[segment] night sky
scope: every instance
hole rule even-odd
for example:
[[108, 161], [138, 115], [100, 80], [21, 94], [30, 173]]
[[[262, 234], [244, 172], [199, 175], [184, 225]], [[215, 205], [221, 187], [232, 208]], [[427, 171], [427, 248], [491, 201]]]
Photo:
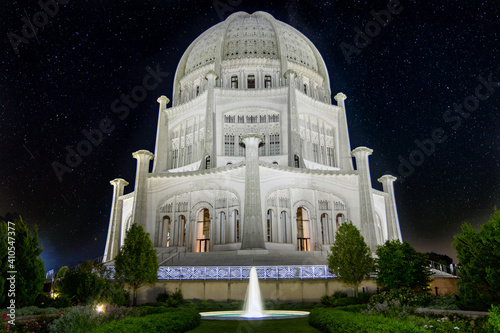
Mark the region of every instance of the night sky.
[[[358, 52], [351, 52], [349, 64], [340, 46], [354, 45], [355, 28], [363, 29], [373, 19], [370, 13], [386, 9], [388, 1], [261, 1], [245, 0], [225, 1], [88, 1], [62, 0], [57, 11], [50, 5], [46, 22], [37, 0], [4, 2], [0, 14], [1, 36], [0, 81], [0, 217], [10, 213], [19, 213], [30, 226], [38, 225], [46, 270], [102, 256], [106, 239], [112, 194], [111, 180], [120, 176], [130, 182], [124, 193], [133, 191], [136, 162], [131, 153], [140, 149], [154, 150], [158, 110], [157, 96], [165, 95], [171, 99], [173, 76], [182, 54], [197, 36], [235, 11], [267, 11], [277, 19], [295, 27], [314, 43], [325, 60], [331, 80], [332, 96], [339, 92], [345, 92], [351, 147], [366, 146], [375, 150], [370, 158], [372, 181], [375, 188], [382, 189], [377, 179], [387, 172], [399, 177], [395, 190], [403, 238], [420, 251], [433, 251], [455, 257], [451, 244], [462, 223], [467, 221], [477, 227], [488, 220], [495, 205], [500, 206], [500, 86], [495, 82], [500, 81], [500, 3], [496, 1], [400, 1], [398, 14], [391, 14], [391, 21], [365, 45], [360, 40]], [[55, 161], [66, 165], [67, 146], [73, 149], [86, 137], [82, 131], [92, 131], [106, 118], [110, 119], [113, 130], [59, 181], [52, 166]], [[113, 102], [143, 82], [147, 66], [170, 74], [121, 120], [111, 109]], [[24, 39], [21, 29], [34, 21], [40, 26], [35, 36], [26, 28]], [[406, 167], [399, 167], [401, 159], [417, 164], [412, 172]], [[427, 144], [427, 154], [412, 151], [419, 149], [416, 141]], [[491, 81], [478, 90], [482, 99], [474, 98], [480, 80]], [[438, 142], [432, 151], [429, 142], [433, 135]]]

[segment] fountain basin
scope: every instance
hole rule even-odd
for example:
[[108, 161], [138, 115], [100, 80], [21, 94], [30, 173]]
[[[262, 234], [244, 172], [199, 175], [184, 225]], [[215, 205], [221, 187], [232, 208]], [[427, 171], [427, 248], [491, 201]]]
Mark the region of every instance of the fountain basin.
[[305, 311], [273, 310], [265, 310], [262, 312], [262, 316], [256, 317], [248, 317], [245, 315], [245, 311], [220, 311], [204, 312], [200, 313], [202, 319], [211, 320], [266, 320], [287, 319], [291, 319], [296, 318], [305, 317], [309, 316], [309, 312]]

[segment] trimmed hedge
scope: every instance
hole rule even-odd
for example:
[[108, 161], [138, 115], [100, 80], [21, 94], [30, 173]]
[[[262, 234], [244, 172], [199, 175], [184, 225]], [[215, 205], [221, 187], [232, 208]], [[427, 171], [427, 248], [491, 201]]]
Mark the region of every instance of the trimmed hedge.
[[406, 333], [418, 333], [425, 331], [409, 321], [401, 321], [381, 316], [369, 316], [358, 313], [341, 311], [336, 309], [323, 309], [319, 308], [311, 311], [309, 317], [309, 324], [322, 332], [349, 333], [370, 333], [374, 332], [395, 333], [405, 332]]
[[201, 321], [201, 317], [197, 310], [191, 309], [176, 309], [176, 310], [158, 314], [148, 315], [144, 317], [132, 317], [110, 323], [99, 327], [92, 331], [92, 333], [155, 333], [159, 332], [180, 333], [193, 329], [200, 325]]

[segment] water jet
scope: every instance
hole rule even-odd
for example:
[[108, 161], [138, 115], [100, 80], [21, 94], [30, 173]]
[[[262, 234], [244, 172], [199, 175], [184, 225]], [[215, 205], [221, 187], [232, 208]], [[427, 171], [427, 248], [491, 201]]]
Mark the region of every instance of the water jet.
[[303, 311], [275, 310], [263, 310], [263, 306], [256, 267], [252, 267], [250, 271], [249, 282], [247, 289], [244, 306], [244, 310], [236, 311], [222, 311], [204, 312], [200, 313], [203, 319], [214, 320], [262, 320], [285, 319], [290, 319], [294, 318], [305, 317], [309, 315], [309, 312]]

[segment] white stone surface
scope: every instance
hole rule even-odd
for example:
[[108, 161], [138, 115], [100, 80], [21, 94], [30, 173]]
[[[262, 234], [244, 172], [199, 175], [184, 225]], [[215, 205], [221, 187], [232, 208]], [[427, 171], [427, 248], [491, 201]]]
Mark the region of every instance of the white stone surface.
[[[258, 237], [249, 243], [258, 245], [259, 251], [276, 250], [286, 252], [326, 250], [335, 240], [335, 232], [340, 224], [350, 220], [359, 228], [372, 249], [390, 239], [401, 239], [393, 185], [394, 177], [387, 175], [378, 178], [384, 188], [383, 192], [372, 188], [368, 158], [372, 150], [363, 146], [351, 151], [347, 121], [346, 96], [342, 93], [335, 94], [336, 105], [332, 105], [328, 72], [321, 56], [313, 44], [297, 30], [261, 11], [251, 14], [238, 12], [206, 31], [190, 45], [180, 60], [174, 80], [173, 107], [168, 107], [169, 99], [163, 95], [158, 98], [159, 110], [155, 154], [142, 150], [135, 153], [137, 167], [134, 192], [123, 195], [124, 179], [115, 184], [108, 238], [105, 250], [105, 261], [114, 258], [132, 222], [143, 225], [156, 247], [179, 247], [193, 253], [202, 250], [222, 252], [240, 250], [244, 237]], [[251, 211], [245, 206], [248, 199], [259, 200], [259, 204], [252, 204], [257, 210], [260, 232], [249, 235], [246, 214]], [[248, 155], [241, 138], [250, 134], [259, 134], [263, 142], [258, 148], [258, 154]], [[352, 156], [356, 157], [358, 170], [353, 170]], [[153, 170], [148, 166], [153, 158]]]

